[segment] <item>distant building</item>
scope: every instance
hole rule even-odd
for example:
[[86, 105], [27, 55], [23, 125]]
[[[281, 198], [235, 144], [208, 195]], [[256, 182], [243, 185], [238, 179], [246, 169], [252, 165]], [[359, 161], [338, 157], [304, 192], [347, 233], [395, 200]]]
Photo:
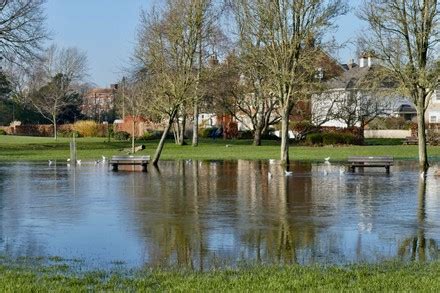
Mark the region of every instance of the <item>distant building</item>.
[[83, 99], [82, 113], [89, 118], [100, 122], [105, 121], [113, 120], [114, 114], [115, 103], [115, 99], [118, 88], [118, 84], [113, 84], [108, 88], [94, 88], [87, 92]]

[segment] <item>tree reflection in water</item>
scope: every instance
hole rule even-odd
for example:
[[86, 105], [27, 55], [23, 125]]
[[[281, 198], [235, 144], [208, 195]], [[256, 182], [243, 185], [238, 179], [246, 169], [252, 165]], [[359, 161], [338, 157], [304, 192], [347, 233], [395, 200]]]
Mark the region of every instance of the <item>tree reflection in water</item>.
[[427, 180], [426, 175], [423, 174], [419, 176], [418, 191], [417, 223], [417, 229], [414, 233], [414, 235], [403, 240], [398, 249], [398, 255], [401, 259], [405, 259], [413, 261], [424, 261], [437, 259], [439, 254], [439, 249], [435, 239], [427, 238], [425, 234], [426, 220], [427, 217], [426, 212], [426, 186]]

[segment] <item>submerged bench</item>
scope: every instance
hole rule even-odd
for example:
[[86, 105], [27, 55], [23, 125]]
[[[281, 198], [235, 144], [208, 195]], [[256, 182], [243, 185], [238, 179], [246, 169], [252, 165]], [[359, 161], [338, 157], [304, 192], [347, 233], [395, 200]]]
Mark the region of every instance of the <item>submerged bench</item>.
[[390, 166], [392, 166], [394, 161], [393, 157], [386, 156], [380, 157], [355, 156], [357, 157], [350, 157], [348, 158], [348, 162], [350, 165], [351, 170], [354, 172], [356, 167], [361, 167], [359, 168], [368, 167], [385, 167], [387, 173], [391, 172], [390, 171]]
[[150, 156], [113, 156], [109, 161], [109, 165], [111, 165], [113, 171], [118, 171], [119, 164], [120, 165], [131, 165], [133, 166], [138, 165], [142, 167], [142, 171], [145, 172], [147, 171], [147, 166], [150, 159]]

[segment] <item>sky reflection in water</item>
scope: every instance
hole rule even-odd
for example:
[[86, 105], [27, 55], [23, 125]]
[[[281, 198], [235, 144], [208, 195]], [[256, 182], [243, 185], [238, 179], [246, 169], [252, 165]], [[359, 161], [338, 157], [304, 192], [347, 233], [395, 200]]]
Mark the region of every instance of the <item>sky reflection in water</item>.
[[116, 261], [123, 261], [127, 267], [181, 265], [201, 269], [222, 265], [234, 265], [241, 261], [272, 263], [348, 263], [364, 261], [373, 262], [389, 258], [418, 259], [437, 259], [440, 236], [440, 178], [429, 173], [425, 182], [418, 175], [415, 163], [399, 161], [387, 176], [383, 169], [366, 170], [360, 174], [345, 173], [344, 165], [294, 163], [292, 176], [286, 177], [280, 166], [259, 161], [179, 162], [161, 162], [160, 172], [149, 166], [149, 172], [112, 172], [104, 165], [83, 164], [75, 170], [61, 163], [50, 166], [43, 164], [0, 164], [0, 253], [10, 256], [59, 256], [69, 259], [83, 259], [86, 267], [109, 267]]

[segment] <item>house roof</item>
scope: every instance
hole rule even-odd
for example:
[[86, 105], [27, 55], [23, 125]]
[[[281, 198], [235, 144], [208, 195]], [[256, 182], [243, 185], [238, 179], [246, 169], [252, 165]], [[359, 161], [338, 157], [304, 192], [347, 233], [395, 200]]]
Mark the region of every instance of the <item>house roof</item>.
[[383, 67], [379, 65], [374, 65], [372, 66], [367, 66], [363, 67], [355, 66], [348, 68], [341, 74], [328, 81], [327, 84], [330, 89], [347, 89], [365, 88], [372, 85], [374, 83], [379, 83], [382, 88], [392, 88], [394, 83], [388, 79], [380, 79], [380, 71], [383, 71]]

